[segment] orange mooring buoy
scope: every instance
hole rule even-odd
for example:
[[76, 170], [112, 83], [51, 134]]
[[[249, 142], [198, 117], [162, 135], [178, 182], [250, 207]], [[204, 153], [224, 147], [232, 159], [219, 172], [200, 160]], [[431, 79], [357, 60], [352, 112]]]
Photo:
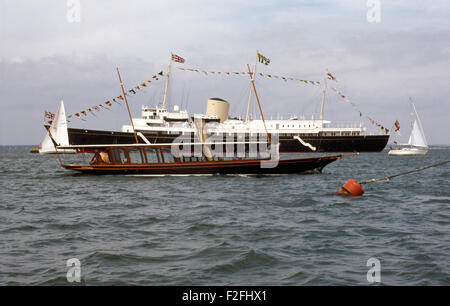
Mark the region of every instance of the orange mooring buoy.
[[338, 195], [353, 196], [360, 196], [364, 194], [364, 190], [361, 185], [375, 182], [385, 180], [389, 180], [395, 177], [417, 172], [430, 168], [440, 166], [450, 162], [450, 160], [442, 162], [416, 169], [384, 177], [363, 181], [359, 183], [353, 179], [348, 180], [343, 187], [338, 190]]
[[350, 179], [345, 183], [343, 187], [342, 187], [338, 190], [338, 194], [342, 195], [353, 196], [360, 196], [364, 194], [364, 190], [361, 185], [361, 184], [354, 180], [355, 179]]

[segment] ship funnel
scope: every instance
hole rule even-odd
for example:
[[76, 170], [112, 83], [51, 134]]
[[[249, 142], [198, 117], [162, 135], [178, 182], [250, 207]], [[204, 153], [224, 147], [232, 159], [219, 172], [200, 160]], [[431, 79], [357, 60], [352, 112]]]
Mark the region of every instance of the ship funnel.
[[211, 98], [207, 101], [206, 116], [217, 116], [220, 120], [221, 123], [227, 120], [228, 119], [229, 107], [229, 103], [226, 101], [222, 99], [218, 98]]

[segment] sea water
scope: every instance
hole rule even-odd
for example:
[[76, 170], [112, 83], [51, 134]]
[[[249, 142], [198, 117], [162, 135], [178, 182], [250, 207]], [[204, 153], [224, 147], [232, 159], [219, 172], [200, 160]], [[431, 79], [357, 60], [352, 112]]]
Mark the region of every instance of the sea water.
[[450, 164], [364, 186], [366, 193], [361, 197], [349, 198], [339, 196], [334, 193], [350, 178], [360, 181], [390, 175], [450, 159], [450, 148], [431, 149], [424, 157], [391, 157], [385, 151], [344, 158], [325, 167], [323, 173], [261, 177], [243, 176], [177, 176], [173, 177], [93, 176], [76, 174], [60, 167], [55, 155], [29, 154], [30, 147], [0, 147], [1, 191], [0, 200], [0, 285], [68, 285], [68, 259], [78, 259], [81, 284], [90, 285], [367, 285], [371, 259], [379, 260], [380, 283], [387, 285], [450, 285]]

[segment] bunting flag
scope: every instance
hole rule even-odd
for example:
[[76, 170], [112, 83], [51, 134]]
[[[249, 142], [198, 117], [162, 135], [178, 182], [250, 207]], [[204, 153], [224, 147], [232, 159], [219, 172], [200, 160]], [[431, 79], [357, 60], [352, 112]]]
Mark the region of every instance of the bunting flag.
[[[104, 102], [105, 105], [99, 104], [87, 109], [74, 114], [70, 114], [66, 117], [71, 118], [77, 118], [86, 121], [80, 114], [83, 114], [86, 118], [88, 114], [92, 114], [93, 116], [97, 117], [93, 110], [100, 112], [100, 111], [105, 110], [111, 110], [112, 104], [110, 100]], [[129, 89], [125, 94], [126, 96], [130, 97], [140, 92], [145, 92], [142, 88], [148, 87], [152, 81], [148, 80], [141, 83], [133, 88]], [[111, 100], [119, 105], [123, 105], [120, 100], [124, 101], [124, 96], [120, 95], [112, 99]], [[163, 70], [155, 74], [150, 78], [154, 81], [159, 80], [159, 76], [164, 76]], [[45, 111], [45, 118], [53, 119], [55, 115], [51, 112]]]
[[258, 62], [262, 63], [266, 65], [268, 65], [270, 62], [270, 60], [258, 52], [257, 53]]
[[94, 113], [90, 107], [88, 110], [93, 116], [97, 117]]
[[[358, 108], [355, 103], [354, 103], [347, 98], [347, 97], [334, 87], [330, 86], [332, 90], [333, 90], [343, 99], [351, 105], [353, 109], [359, 113], [361, 118], [363, 115], [363, 114]], [[365, 117], [367, 118], [372, 125], [376, 125], [377, 126], [383, 131], [387, 134], [388, 134], [390, 130], [386, 128], [382, 125], [370, 117], [366, 115]]]
[[331, 73], [327, 72], [327, 76], [329, 80], [330, 79], [337, 82], [337, 80]]
[[55, 114], [51, 113], [52, 112], [45, 111], [44, 118], [53, 119], [55, 118]]
[[[199, 69], [187, 68], [179, 67], [177, 68], [183, 71], [196, 72], [200, 72], [205, 74], [206, 76], [211, 75], [246, 75], [250, 73], [248, 72], [240, 72], [234, 71], [234, 72], [212, 71], [208, 71]], [[259, 76], [268, 78], [273, 79], [280, 79], [286, 82], [289, 81], [287, 80], [292, 81], [301, 82], [306, 84], [319, 85], [322, 83], [318, 81], [312, 81], [300, 79], [297, 79], [290, 77], [281, 76], [269, 74], [257, 73], [259, 74]]]
[[47, 125], [51, 125], [52, 124], [54, 117], [55, 119], [55, 114], [51, 113], [52, 112], [45, 111], [44, 116], [44, 123], [49, 124]]
[[171, 54], [171, 60], [175, 62], [184, 63], [185, 61], [185, 59], [175, 54]]
[[395, 132], [398, 132], [400, 129], [400, 125], [398, 120], [396, 120], [394, 124], [395, 128]]
[[77, 118], [81, 119], [83, 121], [87, 121], [84, 119], [80, 117], [82, 116], [78, 113], [75, 114]]

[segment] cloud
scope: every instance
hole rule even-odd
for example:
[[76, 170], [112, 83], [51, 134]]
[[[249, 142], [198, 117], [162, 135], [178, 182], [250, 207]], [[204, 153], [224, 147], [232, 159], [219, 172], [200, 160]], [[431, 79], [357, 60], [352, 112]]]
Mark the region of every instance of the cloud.
[[[322, 79], [326, 68], [335, 73], [339, 80], [338, 86], [365, 112], [387, 126], [398, 119], [407, 126], [409, 112], [408, 97], [413, 96], [430, 143], [450, 143], [448, 137], [439, 131], [450, 129], [445, 116], [450, 111], [448, 99], [450, 36], [448, 13], [450, 9], [446, 1], [434, 1], [432, 5], [417, 1], [381, 1], [382, 23], [372, 24], [367, 22], [365, 1], [134, 1], [81, 1], [81, 23], [68, 23], [66, 1], [41, 2], [21, 1], [4, 1], [1, 10], [0, 67], [2, 123], [0, 144], [21, 143], [38, 143], [43, 136], [42, 115], [44, 110], [54, 111], [61, 97], [65, 100], [68, 112], [79, 111], [120, 94], [115, 67], [120, 66], [126, 84], [133, 85], [167, 67], [170, 51], [186, 58], [185, 66], [224, 71], [246, 71], [246, 64], [254, 65], [256, 49], [272, 60], [269, 66], [258, 65], [259, 72], [316, 80]], [[206, 100], [215, 95], [231, 101], [233, 115], [245, 115], [249, 84], [245, 77], [231, 79], [193, 74], [174, 69], [170, 92], [171, 104], [185, 104], [191, 113], [204, 111]], [[309, 116], [318, 113], [321, 87], [311, 87], [260, 78], [257, 82], [267, 117], [279, 115], [286, 117], [295, 114]], [[326, 117], [336, 121], [360, 121], [359, 115], [331, 91], [327, 92]], [[87, 128], [118, 129], [128, 121], [125, 110], [100, 115], [98, 119], [76, 123]], [[162, 89], [162, 83], [131, 102], [135, 118], [139, 116], [140, 104], [158, 104]], [[18, 122], [23, 122], [16, 130], [8, 131]]]

